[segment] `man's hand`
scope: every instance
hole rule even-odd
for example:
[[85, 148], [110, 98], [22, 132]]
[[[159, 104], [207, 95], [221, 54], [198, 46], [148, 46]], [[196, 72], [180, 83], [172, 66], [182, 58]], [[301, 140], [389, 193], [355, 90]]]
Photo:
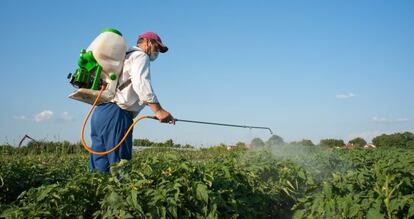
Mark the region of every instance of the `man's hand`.
[[155, 115], [161, 122], [166, 123], [170, 123], [175, 124], [175, 120], [173, 116], [168, 112], [162, 109], [160, 110], [158, 110], [155, 114]]
[[155, 117], [161, 121], [161, 122], [166, 123], [170, 123], [175, 124], [175, 120], [171, 114], [163, 109], [159, 103], [147, 103], [147, 104], [155, 114]]

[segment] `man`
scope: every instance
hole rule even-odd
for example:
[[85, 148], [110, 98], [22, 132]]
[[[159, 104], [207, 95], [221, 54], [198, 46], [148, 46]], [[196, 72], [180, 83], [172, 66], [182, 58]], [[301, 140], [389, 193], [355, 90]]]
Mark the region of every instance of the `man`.
[[[161, 39], [155, 32], [146, 32], [138, 36], [137, 45], [128, 50], [125, 59], [122, 73], [119, 77], [117, 90], [114, 100], [109, 103], [104, 103], [97, 106], [94, 111], [91, 120], [91, 127], [92, 149], [96, 151], [107, 151], [118, 144], [130, 126], [133, 122], [133, 118], [147, 105], [161, 122], [174, 122], [173, 116], [168, 112], [162, 108], [153, 91], [151, 83], [150, 70], [150, 62], [155, 60], [160, 52], [164, 53], [168, 51], [168, 47], [163, 44]], [[104, 155], [90, 155], [90, 170], [98, 170], [102, 172], [109, 172], [111, 163], [119, 162], [122, 159], [130, 160], [132, 156], [132, 131], [117, 151]]]

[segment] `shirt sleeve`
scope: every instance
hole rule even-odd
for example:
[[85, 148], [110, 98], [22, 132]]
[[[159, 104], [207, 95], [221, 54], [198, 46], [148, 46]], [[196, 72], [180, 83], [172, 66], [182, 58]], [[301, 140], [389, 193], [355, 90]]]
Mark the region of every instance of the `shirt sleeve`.
[[133, 89], [137, 94], [139, 98], [140, 104], [149, 103], [158, 103], [157, 97], [154, 93], [151, 83], [150, 68], [150, 62], [149, 58], [146, 54], [142, 53], [137, 56], [133, 58], [131, 65], [131, 80]]

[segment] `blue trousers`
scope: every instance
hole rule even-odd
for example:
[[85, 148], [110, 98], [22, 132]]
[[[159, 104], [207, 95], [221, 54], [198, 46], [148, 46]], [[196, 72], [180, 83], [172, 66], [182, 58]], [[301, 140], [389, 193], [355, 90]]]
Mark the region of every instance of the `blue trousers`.
[[[92, 114], [91, 123], [91, 129], [92, 149], [99, 152], [108, 151], [118, 144], [123, 137], [129, 127], [133, 122], [133, 113], [122, 109], [114, 103], [104, 103], [97, 106]], [[91, 171], [96, 170], [106, 173], [110, 172], [110, 165], [124, 159], [130, 160], [132, 157], [132, 130], [126, 139], [118, 149], [106, 155], [97, 155], [91, 154], [89, 165]]]

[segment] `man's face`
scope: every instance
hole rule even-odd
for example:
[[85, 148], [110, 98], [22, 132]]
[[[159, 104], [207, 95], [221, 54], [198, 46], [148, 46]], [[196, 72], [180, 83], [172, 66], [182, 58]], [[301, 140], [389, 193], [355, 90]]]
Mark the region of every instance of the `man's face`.
[[146, 47], [145, 51], [146, 50], [148, 54], [151, 53], [161, 52], [160, 51], [159, 45], [155, 42], [151, 40], [147, 39], [146, 42]]
[[151, 61], [153, 61], [158, 57], [160, 50], [159, 45], [155, 42], [150, 41], [152, 40], [147, 40], [147, 53], [149, 56]]

